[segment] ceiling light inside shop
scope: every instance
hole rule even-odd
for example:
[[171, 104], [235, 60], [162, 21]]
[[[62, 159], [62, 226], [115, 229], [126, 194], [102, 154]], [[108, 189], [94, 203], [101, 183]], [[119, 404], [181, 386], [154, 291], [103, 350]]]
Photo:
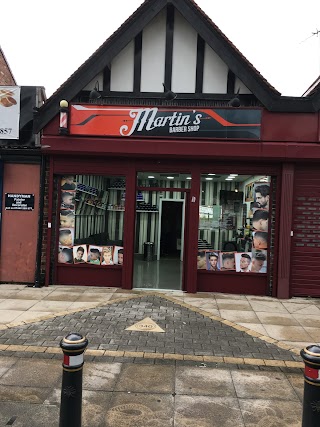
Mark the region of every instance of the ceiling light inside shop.
[[231, 174], [228, 176], [233, 177], [237, 177], [239, 175], [237, 174]]
[[152, 176], [148, 176], [148, 179], [154, 179], [156, 177]]
[[191, 180], [193, 178], [189, 177], [186, 177], [186, 180]]
[[212, 173], [208, 173], [208, 176], [215, 176], [217, 174]]
[[206, 177], [205, 179], [209, 181], [212, 181], [214, 179], [210, 177]]
[[234, 179], [232, 177], [229, 177], [224, 180], [231, 181]]
[[166, 176], [168, 177], [166, 178], [171, 180], [175, 178], [171, 176]]

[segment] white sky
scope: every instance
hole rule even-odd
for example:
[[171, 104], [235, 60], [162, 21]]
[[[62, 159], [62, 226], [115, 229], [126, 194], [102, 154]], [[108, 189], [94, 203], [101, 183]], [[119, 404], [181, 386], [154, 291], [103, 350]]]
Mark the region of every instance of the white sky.
[[[143, 1], [139, 0], [12, 0], [1, 2], [0, 43], [18, 85], [27, 85], [44, 86], [48, 97], [120, 26]], [[320, 35], [307, 38], [320, 27], [320, 0], [271, 0], [262, 2], [258, 0], [195, 0], [198, 4], [229, 39], [268, 81], [280, 92], [284, 95], [300, 96], [320, 74]]]

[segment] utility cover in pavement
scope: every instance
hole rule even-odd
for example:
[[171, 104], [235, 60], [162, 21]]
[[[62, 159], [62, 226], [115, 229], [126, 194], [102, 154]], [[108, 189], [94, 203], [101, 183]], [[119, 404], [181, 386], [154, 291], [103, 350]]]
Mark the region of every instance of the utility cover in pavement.
[[142, 332], [140, 331], [149, 332], [166, 332], [161, 328], [150, 318], [148, 317], [127, 328], [126, 329], [126, 330], [137, 331]]

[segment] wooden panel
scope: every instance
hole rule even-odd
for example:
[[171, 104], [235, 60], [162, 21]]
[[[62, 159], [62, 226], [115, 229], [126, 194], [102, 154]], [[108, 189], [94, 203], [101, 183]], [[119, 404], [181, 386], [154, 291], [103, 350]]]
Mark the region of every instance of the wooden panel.
[[165, 62], [166, 30], [166, 12], [164, 8], [148, 26], [144, 28], [142, 38], [141, 90], [143, 92], [163, 92], [163, 86], [165, 70]]
[[113, 287], [117, 287], [121, 288], [122, 276], [122, 268], [117, 266], [111, 266], [103, 267], [105, 266], [83, 265], [80, 264], [76, 265], [58, 265], [56, 269], [56, 278], [55, 285], [73, 285]]
[[[292, 206], [294, 187], [294, 164], [284, 164], [282, 174], [281, 190], [280, 211], [281, 211], [280, 224], [278, 231], [279, 243], [279, 253], [282, 254], [290, 253], [291, 243], [292, 215]], [[278, 289], [277, 296], [280, 298], [289, 298], [290, 263], [290, 257], [284, 256], [280, 256], [278, 259]]]
[[248, 274], [241, 274], [234, 272], [227, 272], [219, 273], [203, 271], [197, 271], [197, 292], [218, 292], [236, 294], [261, 295], [268, 295], [268, 280], [266, 274], [261, 275], [252, 273]]
[[[3, 192], [2, 231], [1, 242], [0, 282], [21, 282], [30, 283], [34, 282], [35, 276], [36, 253], [38, 229], [39, 201], [39, 191], [40, 169], [39, 165], [23, 164], [4, 164]], [[5, 198], [5, 193], [15, 193], [34, 194], [34, 211], [5, 210], [4, 206]]]
[[314, 166], [306, 165], [298, 168], [295, 175], [295, 191], [293, 205], [293, 231], [291, 261], [291, 287], [290, 292], [291, 296], [307, 296], [320, 297], [320, 170]]
[[189, 23], [181, 16], [179, 12], [175, 11], [174, 26], [172, 70], [172, 90], [177, 93], [195, 93], [197, 57], [197, 34]]
[[110, 87], [111, 91], [126, 91], [133, 92], [134, 72], [134, 41], [132, 41], [112, 60], [111, 65], [111, 78]]

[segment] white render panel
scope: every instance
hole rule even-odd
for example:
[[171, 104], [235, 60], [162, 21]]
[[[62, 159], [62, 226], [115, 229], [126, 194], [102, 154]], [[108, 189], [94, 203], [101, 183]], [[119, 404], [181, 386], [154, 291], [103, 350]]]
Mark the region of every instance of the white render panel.
[[[103, 73], [101, 72], [88, 84], [82, 89], [88, 91], [89, 91], [93, 90], [96, 86], [96, 83], [100, 91], [104, 90], [103, 89]], [[97, 83], [98, 81], [98, 85]]]
[[214, 52], [210, 46], [206, 42], [205, 46], [204, 59], [203, 82], [203, 93], [218, 93], [225, 94], [227, 93], [227, 89], [228, 67], [220, 57]]
[[239, 93], [242, 94], [250, 94], [252, 93], [244, 84], [236, 75], [235, 84], [235, 93], [238, 93], [239, 88], [240, 89]]
[[172, 91], [179, 93], [195, 93], [196, 74], [197, 52], [197, 33], [182, 16], [176, 9], [175, 11], [174, 25], [173, 46], [172, 75]]
[[141, 92], [162, 92], [164, 91], [162, 83], [164, 83], [165, 67], [165, 56], [166, 34], [166, 10], [164, 9], [144, 28], [142, 38], [142, 51], [141, 74]]
[[112, 60], [111, 67], [110, 86], [110, 90], [112, 91], [133, 92], [134, 70], [134, 39]]

